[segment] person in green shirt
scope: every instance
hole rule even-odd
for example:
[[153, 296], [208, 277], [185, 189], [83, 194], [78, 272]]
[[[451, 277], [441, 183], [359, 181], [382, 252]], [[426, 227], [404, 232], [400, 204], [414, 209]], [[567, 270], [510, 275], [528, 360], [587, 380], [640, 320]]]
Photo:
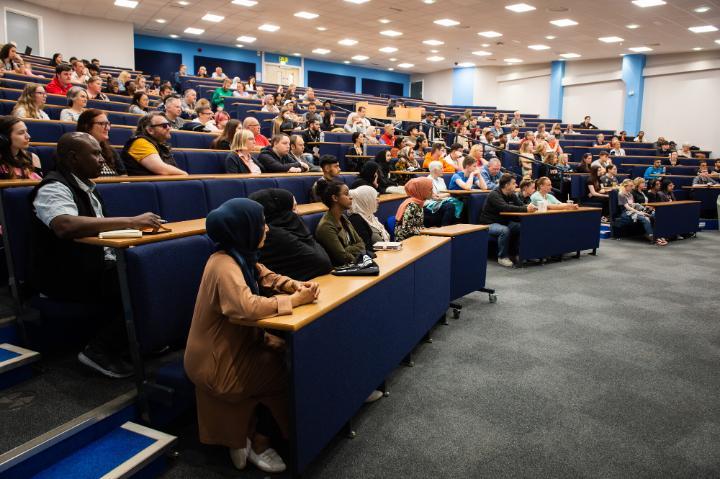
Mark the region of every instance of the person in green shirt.
[[213, 93], [211, 101], [212, 105], [219, 109], [224, 109], [224, 101], [225, 97], [229, 97], [233, 96], [233, 92], [230, 88], [232, 83], [232, 79], [226, 78], [223, 82], [223, 86], [216, 89]]
[[328, 208], [328, 210], [320, 220], [315, 232], [316, 241], [326, 250], [334, 267], [354, 263], [359, 255], [366, 253], [366, 246], [344, 213], [351, 208], [352, 202], [347, 185], [334, 179], [334, 181], [319, 183], [317, 193]]
[[578, 209], [578, 205], [574, 203], [562, 203], [551, 193], [552, 189], [552, 185], [551, 180], [547, 177], [541, 177], [536, 182], [536, 191], [531, 195], [530, 200], [533, 205], [538, 206], [541, 201], [546, 201], [548, 210]]

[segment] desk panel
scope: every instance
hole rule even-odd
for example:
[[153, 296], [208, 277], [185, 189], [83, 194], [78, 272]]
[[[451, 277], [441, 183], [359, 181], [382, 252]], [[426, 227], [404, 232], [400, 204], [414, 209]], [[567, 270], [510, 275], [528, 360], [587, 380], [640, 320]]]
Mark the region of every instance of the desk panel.
[[650, 203], [648, 204], [655, 207], [655, 219], [653, 227], [655, 237], [670, 237], [682, 234], [695, 233], [699, 230], [699, 223], [701, 204], [699, 201], [679, 201], [670, 203]]

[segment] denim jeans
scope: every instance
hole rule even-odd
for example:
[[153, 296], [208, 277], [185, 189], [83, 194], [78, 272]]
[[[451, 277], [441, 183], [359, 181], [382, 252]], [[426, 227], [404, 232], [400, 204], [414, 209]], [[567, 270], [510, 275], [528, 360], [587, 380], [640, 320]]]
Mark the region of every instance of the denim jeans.
[[[649, 217], [638, 214], [637, 217], [637, 221], [642, 225], [647, 236], [653, 236], [653, 229], [651, 221]], [[631, 225], [634, 221], [630, 213], [625, 210], [618, 218], [616, 224], [619, 226]]]
[[498, 258], [507, 258], [510, 253], [511, 239], [519, 235], [521, 226], [519, 222], [509, 222], [508, 226], [496, 223], [491, 224], [489, 230], [489, 236], [497, 237], [498, 247]]

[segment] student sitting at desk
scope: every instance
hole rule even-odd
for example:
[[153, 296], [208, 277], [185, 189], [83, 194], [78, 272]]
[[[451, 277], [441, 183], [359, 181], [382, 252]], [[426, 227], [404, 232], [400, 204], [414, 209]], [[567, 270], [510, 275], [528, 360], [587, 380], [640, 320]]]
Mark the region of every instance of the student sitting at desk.
[[378, 205], [378, 192], [369, 185], [363, 185], [349, 191], [352, 199], [352, 205], [350, 209], [348, 218], [365, 245], [369, 250], [377, 242], [385, 242], [390, 241], [390, 236], [384, 226], [376, 216]]
[[336, 181], [319, 183], [317, 192], [328, 209], [318, 224], [315, 234], [317, 240], [327, 252], [333, 265], [335, 267], [356, 262], [358, 256], [365, 253], [367, 249], [371, 249], [372, 245], [366, 246], [344, 213], [351, 208], [352, 202], [347, 185]]
[[251, 130], [245, 129], [237, 129], [230, 147], [231, 151], [225, 158], [225, 172], [233, 174], [258, 174], [262, 173], [262, 168], [253, 158], [251, 154], [255, 146], [255, 137]]
[[510, 257], [515, 242], [513, 241], [520, 233], [520, 223], [501, 216], [501, 212], [533, 212], [538, 209], [533, 204], [523, 205], [515, 194], [516, 181], [512, 174], [503, 174], [499, 181], [498, 187], [489, 194], [484, 205], [483, 210], [479, 218], [479, 224], [490, 224], [489, 234], [497, 238], [498, 246], [498, 264], [507, 267], [512, 267], [513, 263]]
[[632, 192], [633, 194], [634, 203], [643, 204], [649, 201], [648, 197], [645, 193], [646, 189], [646, 183], [643, 177], [638, 177], [633, 180], [634, 187]]
[[603, 218], [606, 220], [609, 213], [609, 196], [601, 185], [600, 178], [605, 172], [603, 167], [594, 166], [590, 168], [589, 176], [586, 181], [586, 194], [588, 199], [592, 202], [597, 202], [601, 203]]
[[150, 212], [134, 217], [106, 217], [101, 199], [92, 180], [100, 175], [103, 164], [101, 145], [90, 135], [82, 132], [65, 133], [58, 141], [56, 171], [49, 173], [30, 195], [34, 211], [30, 236], [30, 284], [35, 291], [54, 300], [94, 305], [103, 304], [107, 312], [98, 321], [96, 335], [78, 355], [78, 361], [112, 379], [132, 376], [132, 366], [122, 359], [127, 340], [121, 302], [115, 253], [113, 249], [78, 243], [74, 239], [95, 236], [100, 232], [128, 228], [160, 228], [160, 217]]
[[445, 147], [444, 144], [438, 143], [434, 143], [432, 147], [430, 152], [424, 154], [424, 158], [422, 166], [423, 169], [429, 169], [430, 163], [435, 161], [440, 162], [443, 166], [443, 172], [453, 173], [457, 170], [454, 165], [446, 162], [444, 156]]
[[633, 188], [633, 180], [627, 179], [621, 183], [620, 190], [618, 194], [618, 206], [622, 209], [622, 213], [617, 218], [617, 226], [623, 226], [638, 222], [643, 226], [645, 233], [645, 237], [651, 243], [659, 246], [663, 246], [667, 245], [667, 241], [663, 238], [654, 238], [653, 234], [652, 219], [653, 211], [651, 207], [642, 205], [635, 202], [632, 192]]
[[669, 202], [676, 201], [676, 198], [674, 194], [674, 188], [675, 186], [673, 182], [668, 180], [669, 181], [661, 181], [661, 188], [658, 194], [658, 198], [660, 202]]
[[693, 180], [693, 186], [704, 185], [715, 185], [719, 183], [709, 175], [706, 163], [703, 168], [702, 162], [697, 175]]
[[128, 175], [187, 175], [187, 173], [177, 167], [169, 142], [172, 134], [170, 124], [162, 113], [152, 112], [140, 118], [134, 135], [126, 143], [121, 153], [121, 157]]
[[592, 154], [588, 152], [585, 152], [579, 164], [575, 167], [574, 171], [577, 173], [589, 173], [591, 166], [592, 168], [593, 159]]
[[443, 207], [434, 212], [424, 208], [425, 202], [433, 197], [433, 181], [426, 177], [412, 179], [406, 183], [405, 189], [409, 197], [399, 206], [395, 216], [396, 222], [394, 233], [395, 241], [402, 241], [410, 237], [418, 235], [421, 229], [426, 226], [439, 226], [448, 224], [452, 224], [454, 211], [453, 206]]
[[286, 135], [282, 133], [273, 136], [270, 142], [270, 145], [262, 149], [257, 159], [257, 163], [260, 165], [263, 172], [274, 173], [299, 173], [304, 171], [303, 164], [296, 162], [289, 156], [290, 146], [290, 138]]
[[431, 198], [424, 203], [425, 208], [433, 212], [444, 206], [444, 203], [451, 203], [455, 211], [454, 218], [459, 219], [463, 210], [464, 204], [461, 200], [452, 196], [447, 192], [448, 190], [443, 177], [443, 164], [439, 162], [430, 162], [429, 169], [430, 173], [428, 177], [433, 183], [433, 193]]
[[268, 188], [252, 193], [249, 198], [263, 205], [265, 218], [268, 228], [266, 239], [264, 245], [260, 250], [260, 262], [277, 273], [304, 281], [328, 273], [333, 269], [330, 259], [324, 249], [317, 243], [305, 224], [296, 213], [297, 204], [292, 194], [287, 190], [276, 188]]
[[647, 182], [648, 184], [647, 197], [650, 202], [661, 202], [660, 194], [662, 186], [662, 179], [652, 179]]
[[497, 187], [502, 176], [501, 169], [501, 162], [497, 159], [492, 159], [486, 165], [482, 167], [481, 172], [481, 177], [485, 184], [487, 189], [493, 190]]
[[[273, 316], [291, 314], [294, 307], [313, 302], [319, 295], [318, 283], [300, 282], [273, 272], [258, 262], [258, 255], [265, 242], [267, 229], [260, 204], [246, 198], [236, 198], [228, 201], [208, 215], [206, 222], [207, 235], [219, 245], [219, 250], [208, 259], [200, 284], [184, 357], [185, 372], [195, 385], [200, 441], [205, 444], [228, 446], [235, 468], [244, 469], [248, 460], [264, 472], [280, 472], [286, 470], [283, 460], [271, 446], [268, 431], [273, 417], [285, 438], [289, 432], [287, 374], [284, 361], [284, 341], [260, 328], [241, 326], [239, 322], [251, 322]], [[256, 415], [258, 420], [255, 429], [251, 425]]]
[[354, 158], [352, 157], [365, 155], [365, 145], [364, 147], [365, 138], [364, 133], [356, 131], [352, 135], [352, 145], [346, 150], [346, 164], [349, 171], [359, 171], [363, 158]]
[[477, 161], [473, 158], [469, 156], [465, 156], [462, 160], [462, 164], [463, 170], [452, 175], [448, 188], [450, 190], [465, 190], [478, 189], [483, 190], [487, 189], [487, 186], [482, 178], [478, 169]]
[[560, 202], [552, 193], [552, 184], [549, 178], [545, 177], [540, 177], [535, 183], [536, 191], [530, 195], [530, 202], [537, 207], [538, 207], [541, 201], [547, 202], [547, 210], [577, 209], [578, 205], [574, 203], [570, 204]]
[[605, 174], [601, 176], [600, 181], [602, 187], [609, 189], [613, 188], [618, 185], [617, 172], [617, 167], [613, 164], [609, 164], [605, 169]]
[[530, 178], [523, 178], [519, 185], [519, 190], [516, 195], [520, 203], [524, 205], [529, 205], [531, 202], [531, 197], [535, 192], [535, 181]]
[[372, 161], [378, 165], [380, 170], [379, 177], [379, 185], [380, 189], [378, 190], [380, 193], [405, 194], [404, 187], [398, 185], [396, 181], [392, 178], [390, 173], [391, 169], [391, 164], [392, 158], [390, 149], [379, 150]]
[[41, 164], [38, 156], [28, 150], [30, 143], [31, 136], [25, 123], [18, 118], [11, 116], [0, 117], [0, 134], [8, 141], [0, 142], [0, 179], [27, 179], [40, 180], [42, 173]]
[[379, 165], [373, 161], [369, 161], [364, 164], [356, 178], [350, 186], [350, 190], [363, 186], [370, 186], [380, 193], [384, 193], [380, 183], [380, 178], [381, 174]]
[[662, 162], [660, 158], [656, 158], [653, 163], [653, 165], [648, 167], [643, 175], [645, 180], [648, 181], [652, 179], [657, 179], [666, 174], [666, 170], [664, 166], [661, 165]]
[[321, 183], [336, 181], [340, 173], [340, 167], [338, 159], [333, 155], [323, 155], [320, 159], [320, 166], [323, 176], [314, 183], [311, 189], [310, 195], [313, 202], [319, 202], [322, 200], [319, 193], [318, 193]]

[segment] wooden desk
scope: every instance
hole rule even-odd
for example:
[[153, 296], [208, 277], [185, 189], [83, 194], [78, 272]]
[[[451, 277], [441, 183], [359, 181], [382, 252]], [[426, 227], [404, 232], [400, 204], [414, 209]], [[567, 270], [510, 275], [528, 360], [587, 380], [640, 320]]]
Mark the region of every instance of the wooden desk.
[[522, 224], [519, 239], [519, 259], [521, 266], [527, 259], [537, 259], [544, 260], [549, 257], [560, 256], [574, 251], [579, 258], [581, 250], [591, 250], [594, 256], [599, 246], [600, 232], [601, 208], [595, 208], [581, 207], [575, 210], [553, 210], [545, 212], [523, 213], [506, 212], [500, 214]]
[[655, 217], [653, 227], [653, 234], [657, 237], [671, 237], [684, 234], [696, 233], [699, 229], [699, 223], [701, 207], [701, 202], [690, 200], [686, 201], [662, 202], [651, 202], [646, 204], [655, 208]]
[[[486, 278], [488, 235], [489, 225], [456, 224], [444, 227], [421, 229], [420, 234], [425, 235], [451, 238], [451, 258], [450, 297], [453, 301], [475, 291], [488, 292], [491, 303], [496, 301], [494, 290], [485, 288]], [[455, 303], [451, 303], [455, 319], [459, 316], [461, 306]]]

